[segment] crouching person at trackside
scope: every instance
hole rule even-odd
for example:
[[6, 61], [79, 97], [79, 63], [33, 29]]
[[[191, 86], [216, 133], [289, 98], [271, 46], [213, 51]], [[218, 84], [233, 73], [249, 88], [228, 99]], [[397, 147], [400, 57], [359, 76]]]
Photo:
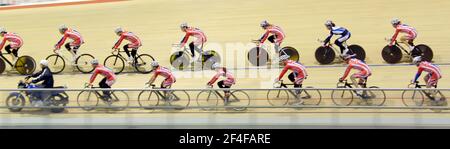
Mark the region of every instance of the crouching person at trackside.
[[[38, 72], [26, 77], [26, 84], [35, 83], [37, 88], [53, 88], [54, 86], [54, 79], [51, 71], [49, 67], [48, 66], [48, 61], [46, 60], [41, 60], [40, 62], [40, 66], [42, 69], [42, 70]], [[40, 105], [44, 104], [41, 102], [47, 102], [42, 100], [47, 99], [50, 94], [50, 92], [48, 91], [41, 91], [40, 94], [41, 99], [35, 101], [31, 101], [32, 103], [32, 105]], [[39, 82], [43, 82], [39, 84], [36, 84]]]

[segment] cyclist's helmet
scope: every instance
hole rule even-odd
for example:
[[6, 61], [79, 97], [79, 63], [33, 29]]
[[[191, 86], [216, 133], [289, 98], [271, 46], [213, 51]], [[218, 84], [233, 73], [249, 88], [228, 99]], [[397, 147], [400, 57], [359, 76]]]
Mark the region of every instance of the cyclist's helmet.
[[6, 29], [2, 27], [0, 27], [0, 33], [6, 33]]
[[279, 61], [281, 62], [287, 60], [289, 60], [290, 56], [288, 55], [283, 55], [279, 57]]
[[181, 24], [180, 27], [182, 29], [188, 28], [188, 24], [185, 22]]
[[151, 64], [152, 68], [157, 68], [159, 65], [160, 64], [156, 61], [152, 61]]
[[417, 65], [418, 64], [422, 61], [422, 60], [421, 56], [417, 56], [413, 58], [412, 63]]
[[48, 61], [46, 60], [42, 60], [41, 59], [40, 64], [44, 66], [48, 66]]
[[261, 20], [260, 27], [266, 27], [270, 24], [269, 23], [267, 20], [263, 20], [262, 22]]
[[216, 62], [217, 63], [212, 64], [211, 68], [214, 69], [216, 69], [220, 67], [220, 64]]
[[391, 20], [391, 24], [394, 26], [400, 24], [401, 22], [398, 18], [394, 18]]
[[119, 35], [120, 33], [124, 32], [124, 29], [121, 27], [117, 27], [114, 32]]
[[99, 63], [98, 59], [93, 59], [93, 61], [92, 59], [90, 63], [93, 65], [98, 65]]
[[328, 20], [324, 23], [326, 27], [334, 27], [335, 25], [335, 23], [333, 21], [329, 20]]
[[65, 33], [63, 32], [65, 31], [69, 28], [67, 26], [63, 24], [63, 26], [62, 24], [59, 28], [59, 32], [61, 33]]

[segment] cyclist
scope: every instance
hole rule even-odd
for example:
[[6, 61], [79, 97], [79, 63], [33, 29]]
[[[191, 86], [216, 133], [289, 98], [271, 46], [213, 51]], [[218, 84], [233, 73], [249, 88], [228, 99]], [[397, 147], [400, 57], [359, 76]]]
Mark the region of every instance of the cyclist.
[[[48, 61], [46, 60], [41, 60], [40, 62], [40, 66], [42, 69], [42, 70], [38, 72], [26, 77], [26, 83], [28, 84], [32, 83], [36, 84], [36, 87], [39, 88], [53, 88], [54, 86], [54, 79], [50, 69], [48, 66]], [[45, 99], [47, 99], [51, 92], [45, 91], [40, 91], [38, 92], [41, 98], [37, 100], [33, 100], [31, 101], [32, 103], [31, 104], [35, 106], [39, 106], [42, 105], [47, 104], [47, 101], [42, 101]], [[43, 82], [39, 84], [37, 84], [39, 82]], [[30, 78], [34, 78], [35, 79], [30, 79]]]
[[395, 28], [395, 32], [391, 39], [389, 46], [392, 46], [396, 40], [397, 37], [399, 33], [402, 33], [407, 34], [401, 37], [400, 38], [400, 42], [406, 44], [409, 48], [411, 53], [412, 51], [413, 53], [414, 45], [413, 41], [417, 36], [418, 35], [416, 29], [412, 27], [402, 23], [398, 18], [395, 18], [391, 20], [391, 23], [394, 28]]
[[[442, 78], [441, 72], [439, 68], [435, 65], [431, 63], [426, 61], [422, 61], [422, 58], [419, 56], [413, 58], [413, 64], [415, 64], [418, 68], [418, 70], [414, 78], [411, 83], [413, 83], [417, 82], [418, 79], [423, 71], [428, 72], [428, 76], [427, 74], [424, 78], [425, 83], [426, 81], [426, 87], [429, 88], [435, 87], [436, 89], [438, 82], [438, 80]], [[433, 97], [435, 96], [436, 92], [434, 92], [430, 95]], [[440, 100], [438, 99], [434, 99], [438, 102]]]
[[[279, 53], [281, 44], [286, 36], [284, 32], [280, 27], [269, 23], [268, 21], [264, 20], [260, 23], [260, 27], [265, 30], [265, 32], [262, 37], [258, 40], [259, 42], [258, 46], [263, 44], [266, 40], [269, 40], [269, 42], [273, 43], [275, 48], [274, 48], [276, 53]], [[273, 35], [270, 35], [271, 34]]]
[[[341, 82], [346, 79], [352, 69], [355, 69], [359, 71], [359, 72], [353, 74], [350, 78], [353, 84], [356, 88], [366, 88], [366, 84], [368, 77], [372, 75], [372, 74], [371, 70], [367, 64], [360, 60], [356, 58], [354, 58], [355, 54], [352, 55], [346, 54], [342, 56], [344, 57], [343, 58], [348, 65], [344, 74], [339, 80]], [[356, 82], [356, 78], [360, 79], [358, 80], [360, 81]], [[363, 91], [357, 91], [357, 93], [361, 93]]]
[[[130, 42], [130, 43], [123, 46], [123, 48], [126, 53], [128, 57], [128, 62], [131, 63], [136, 59], [136, 56], [138, 48], [142, 46], [141, 40], [132, 32], [126, 31], [123, 28], [119, 27], [120, 28], [116, 28], [115, 31], [116, 35], [120, 36], [119, 40], [116, 42], [112, 49], [114, 50], [114, 51], [118, 49], [124, 39]], [[130, 53], [130, 48], [132, 49], [131, 52], [131, 56]]]
[[[235, 79], [232, 73], [228, 72], [226, 67], [221, 67], [219, 63], [214, 63], [212, 66], [212, 70], [213, 68], [216, 72], [216, 73], [213, 77], [207, 84], [209, 86], [213, 86], [213, 85], [219, 78], [220, 77], [224, 77], [227, 79], [219, 81], [217, 84], [219, 87], [220, 88], [231, 88], [231, 86], [235, 84]], [[228, 104], [230, 95], [231, 95], [229, 90], [224, 90], [225, 96], [225, 100], [224, 102], [226, 106]]]
[[152, 70], [154, 73], [154, 74], [151, 78], [146, 84], [153, 84], [156, 79], [159, 75], [163, 76], [165, 78], [163, 82], [161, 84], [161, 88], [171, 88], [171, 85], [176, 82], [176, 79], [172, 72], [167, 68], [165, 67], [160, 66], [158, 62], [156, 61], [151, 62]]
[[55, 52], [60, 49], [67, 39], [68, 38], [69, 38], [74, 41], [65, 44], [65, 48], [72, 54], [73, 57], [72, 62], [73, 64], [77, 58], [78, 57], [77, 52], [81, 45], [85, 43], [84, 42], [83, 38], [79, 32], [73, 29], [69, 28], [64, 25], [62, 25], [59, 27], [59, 31], [63, 36], [58, 42], [55, 46]]
[[[187, 43], [190, 36], [192, 36], [196, 38], [196, 40], [191, 42], [189, 45], [190, 50], [192, 55], [191, 54], [191, 59], [190, 63], [193, 63], [196, 58], [194, 50], [195, 51], [196, 51], [201, 55], [202, 53], [204, 44], [208, 41], [207, 40], [206, 36], [203, 31], [197, 28], [188, 26], [188, 24], [186, 23], [182, 23], [180, 26], [181, 30], [186, 33], [180, 43], [181, 47], [184, 47], [186, 43]], [[201, 59], [199, 57], [197, 61], [201, 61]]]
[[[102, 65], [101, 65], [97, 59], [93, 59], [91, 62], [93, 68], [94, 67], [95, 68], [92, 75], [91, 75], [88, 86], [92, 87], [93, 85], [92, 83], [94, 82], [98, 74], [102, 75], [104, 77], [99, 83], [99, 87], [102, 88], [111, 88], [111, 87], [116, 81], [116, 76], [113, 71], [109, 68]], [[101, 91], [103, 92], [103, 95], [102, 99], [105, 100], [109, 99], [111, 98], [110, 93], [111, 95], [110, 91]]]
[[9, 45], [7, 45], [6, 44], [5, 49], [9, 55], [10, 54], [12, 57], [12, 61], [14, 65], [17, 60], [18, 56], [18, 51], [23, 45], [23, 41], [21, 37], [14, 33], [8, 32], [4, 28], [0, 27], [0, 37], [3, 37], [3, 39], [0, 43], [0, 54], [2, 54], [1, 51], [6, 43], [7, 40], [9, 43]]
[[[289, 80], [294, 83], [294, 88], [301, 88], [303, 83], [304, 79], [306, 79], [308, 75], [305, 66], [295, 61], [291, 60], [289, 60], [290, 55], [283, 55], [279, 57], [280, 61], [284, 66], [283, 70], [281, 72], [277, 78], [274, 80], [277, 82], [279, 82], [283, 77], [288, 70], [290, 70], [293, 72], [288, 75]], [[298, 94], [301, 92], [298, 90], [296, 90], [296, 94]]]
[[338, 46], [339, 46], [341, 52], [341, 56], [348, 54], [349, 49], [348, 48], [347, 46], [342, 43], [346, 42], [351, 36], [351, 34], [347, 28], [336, 26], [334, 22], [330, 20], [327, 20], [325, 23], [326, 28], [329, 30], [330, 30], [330, 34], [324, 41], [323, 45], [325, 48], [330, 41], [333, 35], [339, 35], [341, 36], [337, 39], [336, 39], [334, 43]]

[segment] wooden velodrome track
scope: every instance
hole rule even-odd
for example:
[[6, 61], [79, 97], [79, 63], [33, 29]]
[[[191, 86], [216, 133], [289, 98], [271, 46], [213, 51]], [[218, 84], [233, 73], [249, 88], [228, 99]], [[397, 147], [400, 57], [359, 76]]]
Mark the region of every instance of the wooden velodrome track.
[[[52, 53], [51, 49], [60, 37], [57, 28], [61, 23], [75, 28], [81, 32], [86, 42], [81, 49], [81, 53], [89, 53], [103, 61], [110, 53], [110, 49], [117, 39], [113, 32], [115, 27], [121, 26], [138, 34], [144, 44], [139, 52], [151, 54], [164, 65], [169, 65], [169, 55], [173, 52], [170, 44], [178, 42], [184, 34], [179, 29], [179, 23], [186, 22], [207, 32], [209, 45], [205, 48], [218, 50], [223, 56], [224, 62], [229, 68], [237, 68], [233, 73], [238, 74], [238, 83], [234, 88], [270, 88], [274, 78], [279, 73], [279, 69], [247, 69], [248, 63], [242, 62], [248, 49], [225, 48], [227, 44], [248, 44], [251, 39], [259, 38], [263, 32], [259, 26], [259, 22], [265, 19], [283, 28], [287, 35], [283, 45], [291, 45], [299, 50], [302, 63], [308, 66], [309, 78], [303, 83], [307, 86], [333, 88], [344, 69], [343, 65], [319, 66], [313, 56], [318, 45], [317, 38], [324, 38], [328, 33], [323, 24], [325, 20], [332, 19], [340, 26], [346, 27], [353, 33], [349, 43], [358, 43], [366, 49], [368, 63], [374, 66], [370, 84], [388, 88], [404, 88], [415, 74], [416, 66], [406, 65], [386, 66], [381, 57], [381, 50], [386, 44], [384, 38], [391, 36], [393, 32], [389, 19], [399, 17], [406, 23], [416, 27], [419, 33], [416, 43], [427, 43], [435, 52], [434, 62], [440, 64], [444, 76], [439, 83], [441, 88], [448, 88], [450, 83], [448, 62], [450, 62], [450, 27], [450, 20], [446, 19], [450, 12], [450, 1], [440, 0], [423, 1], [419, 0], [382, 0], [378, 1], [366, 0], [337, 1], [291, 0], [250, 0], [246, 1], [236, 0], [150, 0], [134, 0], [120, 2], [38, 8], [34, 8], [0, 11], [1, 25], [25, 38], [25, 45], [20, 51], [20, 55], [30, 55], [38, 61]], [[302, 125], [410, 125], [414, 126], [431, 125], [450, 126], [449, 115], [445, 113], [383, 113], [387, 112], [405, 112], [397, 110], [369, 110], [365, 109], [333, 110], [302, 110], [282, 109], [254, 109], [246, 113], [234, 114], [202, 112], [198, 113], [186, 112], [167, 113], [166, 111], [154, 112], [139, 110], [111, 114], [100, 111], [87, 113], [80, 110], [71, 109], [64, 114], [52, 114], [37, 112], [10, 113], [5, 109], [0, 109], [2, 126], [19, 125], [47, 124], [78, 125], [91, 122], [104, 125], [117, 125], [121, 124], [136, 125], [204, 125], [208, 123], [212, 125], [271, 125], [276, 124], [285, 126]], [[214, 72], [209, 71], [192, 73], [176, 71], [178, 79], [173, 88], [202, 88]], [[66, 68], [65, 74], [55, 76], [56, 85], [66, 85], [70, 88], [80, 88], [88, 80], [89, 75], [73, 72]], [[115, 88], [140, 88], [150, 75], [126, 73], [120, 75]], [[15, 88], [17, 83], [23, 76], [6, 72], [0, 76], [1, 81], [0, 88]], [[400, 92], [388, 93], [388, 105], [401, 105], [399, 100]], [[252, 92], [251, 97], [264, 97], [266, 92]], [[323, 93], [325, 97], [324, 104], [330, 104], [329, 93]], [[0, 97], [6, 97], [7, 93], [3, 92]], [[77, 105], [74, 98], [71, 105]], [[235, 56], [226, 52], [236, 52]], [[286, 113], [269, 113], [273, 111]], [[214, 48], [210, 45], [221, 45]], [[407, 109], [406, 112], [415, 112]]]

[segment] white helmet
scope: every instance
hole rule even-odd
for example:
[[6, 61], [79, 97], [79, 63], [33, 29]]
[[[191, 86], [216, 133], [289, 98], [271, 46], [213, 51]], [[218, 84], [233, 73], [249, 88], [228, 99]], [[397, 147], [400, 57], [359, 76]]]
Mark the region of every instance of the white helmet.
[[397, 18], [393, 18], [391, 21], [392, 26], [393, 25], [396, 25], [400, 23], [400, 20]]
[[341, 55], [342, 59], [346, 60], [352, 58], [356, 56], [356, 54], [351, 54], [353, 55], [348, 54], [345, 54]]
[[291, 57], [288, 55], [283, 55], [279, 57], [279, 61], [282, 61], [287, 60]]
[[68, 29], [68, 27], [67, 26], [63, 24], [63, 25], [60, 26], [59, 29], [60, 32], [64, 32], [63, 31]]
[[211, 68], [214, 69], [221, 67], [220, 66], [220, 64], [216, 62], [217, 63], [212, 64]]
[[326, 20], [325, 24], [324, 22], [325, 26], [333, 26], [334, 24], [334, 22], [330, 20]]
[[99, 63], [98, 59], [93, 59], [92, 61], [91, 59], [91, 64], [94, 65], [98, 65]]
[[265, 27], [269, 25], [268, 21], [266, 20], [262, 20], [264, 21], [261, 21], [260, 25], [261, 27]]
[[181, 24], [180, 27], [181, 28], [187, 28], [188, 26], [189, 25], [185, 22]]
[[419, 64], [422, 60], [421, 56], [417, 56], [413, 58], [412, 63], [415, 64]]
[[151, 64], [152, 67], [156, 67], [160, 65], [159, 64], [157, 61], [152, 61]]
[[40, 64], [44, 66], [48, 66], [48, 61], [46, 60], [42, 60], [41, 59]]
[[2, 27], [0, 27], [0, 33], [2, 33], [6, 32], [6, 29]]
[[124, 29], [121, 27], [117, 27], [114, 32], [117, 34], [122, 33], [120, 32], [124, 32]]

